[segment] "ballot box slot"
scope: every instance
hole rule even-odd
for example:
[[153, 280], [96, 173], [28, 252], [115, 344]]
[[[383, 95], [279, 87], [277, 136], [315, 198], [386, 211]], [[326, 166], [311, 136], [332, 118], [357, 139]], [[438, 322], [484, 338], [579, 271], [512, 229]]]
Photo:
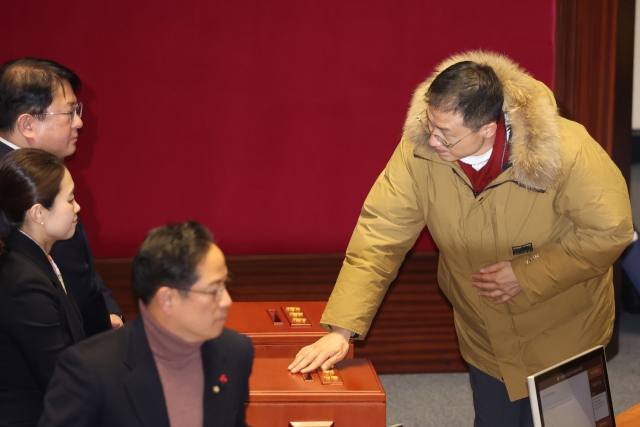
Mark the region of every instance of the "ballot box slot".
[[286, 306], [281, 308], [287, 320], [292, 327], [307, 327], [311, 326], [310, 319], [306, 312], [300, 307], [296, 306]]
[[267, 309], [267, 312], [272, 321], [274, 325], [283, 325], [283, 323], [276, 309]]
[[[314, 371], [320, 380], [323, 385], [345, 385], [339, 371], [334, 367], [327, 370], [323, 370], [319, 368]], [[300, 373], [301, 376], [304, 382], [315, 382], [311, 371], [307, 373]]]

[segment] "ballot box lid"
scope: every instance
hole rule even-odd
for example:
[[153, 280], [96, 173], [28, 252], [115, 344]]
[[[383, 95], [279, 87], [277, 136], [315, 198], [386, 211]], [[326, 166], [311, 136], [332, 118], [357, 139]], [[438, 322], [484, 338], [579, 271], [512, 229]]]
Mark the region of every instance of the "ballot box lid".
[[[319, 323], [327, 301], [278, 301], [276, 302], [234, 302], [229, 309], [225, 326], [250, 337], [255, 344], [286, 343], [312, 343], [328, 333], [321, 328]], [[288, 307], [296, 307], [300, 309], [309, 325], [299, 325], [291, 324], [290, 319], [284, 310]], [[273, 309], [280, 323], [275, 323], [270, 313]]]
[[253, 370], [249, 382], [249, 403], [268, 402], [268, 403], [279, 402], [386, 402], [386, 395], [377, 375], [370, 361], [366, 359], [345, 359], [337, 363], [335, 367], [340, 377], [342, 384], [323, 384], [318, 371], [311, 374], [312, 381], [306, 381], [301, 373], [293, 374], [286, 369], [292, 360], [288, 358], [254, 359]]

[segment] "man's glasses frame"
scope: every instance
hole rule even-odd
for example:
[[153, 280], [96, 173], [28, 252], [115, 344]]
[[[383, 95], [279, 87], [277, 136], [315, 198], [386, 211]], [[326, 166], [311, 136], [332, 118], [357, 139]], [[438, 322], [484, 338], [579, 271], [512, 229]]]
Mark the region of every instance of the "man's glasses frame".
[[428, 138], [433, 136], [444, 146], [448, 149], [450, 149], [454, 146], [461, 142], [465, 138], [481, 129], [484, 125], [479, 126], [466, 135], [456, 142], [452, 144], [448, 143], [444, 138], [439, 136], [435, 134], [430, 130], [428, 125], [424, 123], [421, 117], [423, 113], [427, 122], [430, 123], [427, 114], [425, 109], [425, 111], [416, 117], [416, 118], [422, 126], [426, 133]]
[[36, 116], [57, 115], [69, 115], [70, 117], [70, 122], [74, 124], [76, 117], [82, 118], [83, 106], [82, 102], [79, 102], [72, 107], [71, 111], [67, 112], [48, 112], [36, 114]]
[[231, 278], [227, 277], [216, 289], [212, 291], [208, 291], [188, 289], [178, 289], [185, 292], [191, 292], [200, 294], [213, 295], [216, 300], [220, 298], [224, 291], [228, 289], [231, 284]]

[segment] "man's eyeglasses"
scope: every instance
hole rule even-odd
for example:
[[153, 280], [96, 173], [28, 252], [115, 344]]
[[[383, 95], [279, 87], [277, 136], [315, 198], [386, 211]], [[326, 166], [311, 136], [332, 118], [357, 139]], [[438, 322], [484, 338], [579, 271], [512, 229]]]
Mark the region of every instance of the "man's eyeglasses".
[[72, 107], [71, 111], [67, 112], [49, 112], [37, 114], [38, 115], [43, 115], [41, 116], [50, 115], [69, 115], [70, 117], [70, 122], [74, 124], [76, 117], [82, 117], [83, 106], [82, 102], [78, 102], [75, 106]]
[[204, 291], [191, 289], [183, 290], [186, 292], [192, 292], [196, 293], [203, 294], [213, 295], [215, 300], [219, 299], [224, 292], [224, 291], [228, 289], [231, 284], [231, 279], [232, 278], [228, 277], [214, 290], [210, 291]]
[[484, 124], [474, 129], [469, 133], [456, 142], [452, 144], [448, 143], [444, 138], [437, 135], [432, 132], [427, 124], [424, 123], [421, 117], [424, 115], [424, 117], [428, 123], [430, 123], [426, 111], [422, 114], [418, 115], [416, 118], [420, 123], [427, 134], [428, 139], [433, 136], [444, 146], [449, 149], [450, 149], [457, 144], [470, 135], [478, 131]]

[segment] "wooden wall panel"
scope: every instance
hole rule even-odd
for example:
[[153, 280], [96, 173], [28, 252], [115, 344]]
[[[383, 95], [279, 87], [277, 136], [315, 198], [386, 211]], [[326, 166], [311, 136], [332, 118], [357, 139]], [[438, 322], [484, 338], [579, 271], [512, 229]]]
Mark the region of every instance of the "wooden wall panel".
[[561, 114], [565, 117], [583, 124], [595, 140], [599, 142], [612, 157], [628, 181], [630, 169], [631, 141], [631, 118], [633, 67], [633, 47], [635, 19], [635, 0], [556, 0], [556, 56], [554, 92]]
[[[355, 357], [371, 359], [379, 373], [454, 372], [466, 371], [466, 366], [460, 356], [454, 328], [452, 308], [440, 292], [436, 284], [437, 252], [411, 253], [391, 287], [365, 340], [356, 342]], [[298, 300], [302, 301], [327, 300], [331, 292], [342, 263], [344, 254], [324, 254], [320, 255], [283, 255], [228, 257], [227, 262], [229, 269], [234, 275], [230, 293], [234, 301], [259, 301]], [[131, 259], [97, 260], [95, 265], [125, 313], [125, 318], [130, 320], [138, 315], [136, 299], [131, 282]]]
[[[617, 164], [628, 183], [630, 179], [631, 163], [631, 116], [633, 73], [633, 50], [635, 19], [635, 0], [556, 0], [556, 57], [554, 93], [562, 115], [583, 125], [595, 140], [599, 142]], [[619, 343], [618, 321], [616, 320], [613, 336], [607, 350], [607, 356], [618, 354]], [[617, 262], [614, 266], [614, 284], [619, 308], [620, 298], [620, 266]]]
[[126, 320], [133, 320], [139, 313], [137, 298], [132, 286], [131, 265], [132, 259], [95, 259], [96, 269], [104, 281], [107, 287], [113, 294], [116, 301], [121, 309]]
[[356, 343], [355, 352], [356, 356], [372, 359], [377, 370], [386, 373], [429, 372], [459, 372], [467, 369], [460, 355], [453, 322], [453, 311], [450, 305], [437, 286], [437, 252], [413, 253], [408, 257], [400, 271], [398, 278], [393, 283], [382, 304], [365, 341]]
[[555, 96], [558, 102], [561, 114], [565, 117], [579, 122], [585, 126], [589, 132], [605, 149], [611, 155], [613, 150], [614, 87], [615, 83], [617, 10], [618, 0], [557, 0]]

